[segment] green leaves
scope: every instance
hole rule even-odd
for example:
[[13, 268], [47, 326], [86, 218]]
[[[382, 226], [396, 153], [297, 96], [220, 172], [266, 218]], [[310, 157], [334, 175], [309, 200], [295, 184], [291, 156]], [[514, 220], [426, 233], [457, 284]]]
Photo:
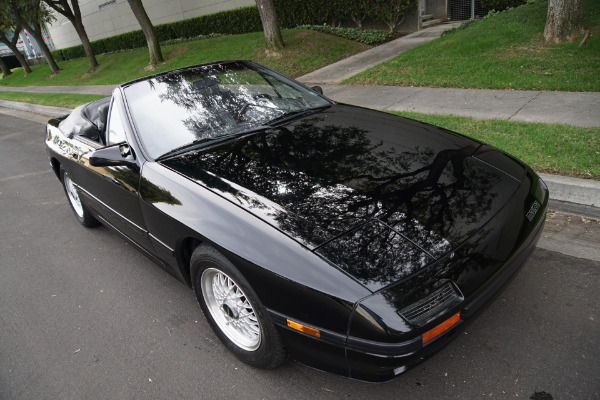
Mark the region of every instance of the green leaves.
[[352, 28], [338, 28], [325, 25], [300, 25], [298, 29], [309, 29], [330, 34], [363, 43], [373, 45], [382, 43], [388, 41], [393, 37], [391, 33], [383, 31], [369, 31]]

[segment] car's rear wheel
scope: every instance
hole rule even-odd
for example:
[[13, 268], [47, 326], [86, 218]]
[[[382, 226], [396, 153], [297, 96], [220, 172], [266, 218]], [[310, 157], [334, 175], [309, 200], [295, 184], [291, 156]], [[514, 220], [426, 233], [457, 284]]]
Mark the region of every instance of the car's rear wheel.
[[191, 260], [192, 274], [195, 292], [199, 303], [212, 329], [227, 348], [243, 361], [254, 366], [264, 368], [275, 368], [285, 360], [286, 352], [280, 338], [267, 313], [266, 308], [262, 305], [254, 291], [246, 280], [230, 261], [214, 248], [203, 245], [194, 250]]
[[75, 185], [66, 171], [61, 168], [61, 177], [64, 189], [72, 209], [77, 219], [83, 226], [92, 227], [99, 225], [99, 221], [95, 219], [82, 203]]

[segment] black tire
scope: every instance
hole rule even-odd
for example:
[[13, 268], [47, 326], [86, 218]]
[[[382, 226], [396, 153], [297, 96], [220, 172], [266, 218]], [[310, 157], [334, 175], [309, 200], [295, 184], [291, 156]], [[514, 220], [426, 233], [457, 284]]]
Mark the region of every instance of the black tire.
[[[266, 310], [249, 284], [242, 275], [225, 256], [212, 247], [205, 245], [200, 245], [194, 252], [191, 258], [191, 268], [194, 291], [205, 316], [214, 332], [230, 351], [241, 360], [255, 367], [271, 369], [281, 365], [285, 360], [287, 354], [280, 337], [273, 324]], [[225, 286], [227, 295], [223, 296]]]
[[100, 224], [98, 220], [92, 216], [92, 215], [81, 201], [78, 193], [72, 181], [66, 171], [61, 168], [60, 173], [62, 184], [70, 206], [75, 216], [79, 223], [86, 227], [94, 227]]

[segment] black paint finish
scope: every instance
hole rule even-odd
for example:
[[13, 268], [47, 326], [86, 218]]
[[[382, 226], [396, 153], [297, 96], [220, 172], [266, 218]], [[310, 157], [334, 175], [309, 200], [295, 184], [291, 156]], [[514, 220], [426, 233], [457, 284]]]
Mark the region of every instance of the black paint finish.
[[[547, 188], [530, 168], [503, 152], [455, 133], [434, 126], [380, 112], [331, 102], [312, 91], [303, 94], [308, 100], [331, 105], [296, 114], [286, 115], [250, 132], [221, 137], [212, 142], [156, 160], [151, 157], [141, 140], [128, 103], [143, 104], [143, 98], [127, 98], [129, 83], [117, 89], [114, 96], [122, 96], [126, 142], [108, 148], [102, 142], [61, 132], [59, 120], [49, 121], [46, 145], [53, 168], [63, 167], [81, 189], [82, 199], [91, 211], [145, 251], [167, 271], [190, 285], [189, 256], [197, 244], [208, 243], [223, 253], [248, 280], [269, 312], [293, 356], [311, 365], [358, 379], [377, 381], [389, 379], [417, 363], [448, 341], [514, 274], [526, 259], [540, 234], [548, 198]], [[404, 319], [398, 312], [451, 282], [460, 294], [461, 301], [439, 311], [417, 326]], [[462, 321], [441, 337], [423, 345], [420, 335], [460, 311]], [[324, 331], [320, 340], [288, 329], [286, 317]], [[156, 82], [180, 82], [187, 72], [180, 70], [154, 76]], [[207, 77], [195, 84], [204, 94], [213, 92], [221, 81]], [[226, 68], [228, 62], [194, 68], [194, 73]], [[237, 60], [234, 68], [255, 68], [268, 75], [270, 70]], [[156, 113], [162, 127], [173, 116]], [[152, 121], [144, 121], [144, 135], [152, 134]], [[258, 119], [259, 114], [249, 113], [243, 117]], [[305, 90], [295, 82], [294, 90]], [[197, 101], [190, 94], [185, 101]], [[259, 103], [267, 98], [254, 96]], [[285, 104], [301, 104], [288, 99]]]

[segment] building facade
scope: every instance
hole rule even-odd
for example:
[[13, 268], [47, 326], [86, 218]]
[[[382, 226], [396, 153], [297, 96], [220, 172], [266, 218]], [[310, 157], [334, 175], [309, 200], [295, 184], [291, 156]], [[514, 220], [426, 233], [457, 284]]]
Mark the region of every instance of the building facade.
[[[19, 34], [16, 46], [20, 52], [28, 61], [30, 65], [36, 65], [44, 60], [43, 54], [38, 44], [33, 37], [29, 35], [27, 31], [23, 30]], [[50, 36], [45, 26], [42, 26], [42, 35], [47, 46], [52, 50], [54, 49]], [[4, 43], [0, 43], [0, 56], [7, 56], [12, 54], [12, 51]], [[10, 31], [3, 32], [9, 40], [13, 40], [13, 33]]]

